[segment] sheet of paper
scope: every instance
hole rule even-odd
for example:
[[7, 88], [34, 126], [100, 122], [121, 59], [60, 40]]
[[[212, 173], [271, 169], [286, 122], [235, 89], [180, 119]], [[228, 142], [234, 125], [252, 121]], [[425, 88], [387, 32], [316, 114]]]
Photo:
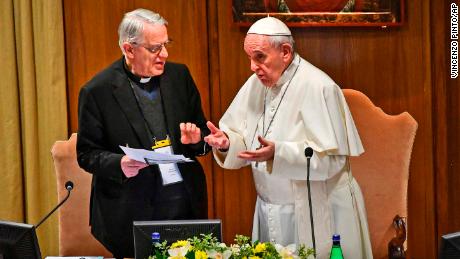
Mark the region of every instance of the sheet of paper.
[[168, 164], [173, 163], [190, 162], [194, 161], [189, 158], [187, 158], [182, 155], [167, 154], [163, 153], [155, 152], [150, 150], [130, 148], [128, 147], [120, 146], [124, 153], [130, 158], [137, 161], [143, 162], [147, 162], [147, 160], [149, 164]]
[[[163, 182], [163, 185], [167, 185], [176, 183], [184, 181], [183, 180], [183, 179], [176, 163], [171, 163], [167, 164], [160, 164], [158, 165], [160, 170]], [[163, 154], [167, 154], [171, 155], [172, 154], [172, 150], [171, 146], [167, 146], [155, 149], [155, 152], [158, 153]]]

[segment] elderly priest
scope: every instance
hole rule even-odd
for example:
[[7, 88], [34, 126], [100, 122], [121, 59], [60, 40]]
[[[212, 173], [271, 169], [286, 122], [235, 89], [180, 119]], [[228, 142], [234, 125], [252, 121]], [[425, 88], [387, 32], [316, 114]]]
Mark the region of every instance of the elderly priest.
[[318, 258], [328, 258], [332, 234], [340, 234], [342, 238], [342, 247], [345, 258], [372, 258], [372, 254], [362, 193], [352, 174], [349, 163], [349, 156], [358, 156], [364, 151], [349, 109], [339, 86], [326, 74], [299, 56], [294, 50], [294, 40], [288, 27], [277, 18], [267, 17], [258, 21], [251, 26], [244, 41], [244, 49], [250, 61], [250, 68], [254, 73], [242, 87], [219, 123], [220, 129], [208, 122], [211, 133], [204, 140], [213, 147], [214, 155], [219, 165], [229, 169], [235, 169], [250, 165], [252, 170], [257, 192], [257, 199], [253, 227], [253, 240], [272, 241], [286, 245], [292, 243], [302, 243], [312, 247], [312, 239], [309, 215], [309, 204], [307, 200], [307, 159], [304, 155], [304, 150], [310, 146], [314, 151], [311, 161], [311, 191], [316, 245]]

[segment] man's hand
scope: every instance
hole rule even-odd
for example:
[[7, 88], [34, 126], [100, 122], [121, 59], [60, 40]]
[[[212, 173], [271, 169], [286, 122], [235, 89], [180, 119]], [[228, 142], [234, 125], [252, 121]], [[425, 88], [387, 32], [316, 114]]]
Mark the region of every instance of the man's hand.
[[135, 176], [140, 172], [138, 171], [148, 166], [148, 164], [134, 160], [125, 155], [126, 156], [123, 156], [120, 163], [121, 163], [121, 168], [124, 174], [127, 178], [130, 178]]
[[201, 129], [194, 124], [189, 122], [186, 123], [180, 123], [181, 137], [181, 143], [184, 144], [195, 144], [201, 141]]
[[261, 147], [254, 151], [250, 151], [248, 150], [240, 152], [238, 155], [239, 158], [244, 159], [250, 161], [255, 161], [259, 162], [271, 160], [274, 158], [275, 147], [275, 143], [267, 140], [260, 136], [258, 136], [258, 140], [261, 145]]
[[212, 122], [208, 121], [207, 126], [211, 132], [208, 136], [204, 137], [204, 141], [207, 143], [211, 146], [218, 149], [225, 150], [229, 148], [230, 144], [230, 142], [226, 134], [214, 125]]

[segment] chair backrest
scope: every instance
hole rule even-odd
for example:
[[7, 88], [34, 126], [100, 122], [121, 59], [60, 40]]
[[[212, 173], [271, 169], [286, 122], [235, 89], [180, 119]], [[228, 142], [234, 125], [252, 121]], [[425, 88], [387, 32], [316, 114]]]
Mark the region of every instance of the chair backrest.
[[373, 104], [369, 98], [361, 92], [350, 89], [344, 89], [343, 91], [362, 141], [365, 151], [360, 157], [351, 157], [351, 169], [362, 190], [364, 196], [374, 258], [388, 258], [388, 243], [396, 235], [393, 226], [393, 218], [397, 215], [407, 217], [407, 193], [409, 174], [409, 166], [412, 148], [417, 127], [417, 123], [411, 115], [406, 112], [393, 116], [387, 114]]
[[57, 179], [58, 197], [60, 201], [68, 194], [64, 186], [67, 181], [72, 181], [74, 184], [74, 188], [67, 202], [59, 210], [59, 252], [60, 256], [97, 256], [112, 257], [111, 253], [106, 250], [92, 235], [90, 231], [89, 220], [89, 208], [92, 176], [79, 167], [76, 158], [76, 146], [77, 134], [75, 133], [66, 141], [56, 141], [51, 150]]

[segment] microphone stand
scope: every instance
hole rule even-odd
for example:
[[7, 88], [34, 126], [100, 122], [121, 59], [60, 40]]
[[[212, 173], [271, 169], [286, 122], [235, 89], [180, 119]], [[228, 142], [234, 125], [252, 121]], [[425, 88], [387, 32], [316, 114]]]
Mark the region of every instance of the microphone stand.
[[35, 224], [35, 228], [38, 228], [47, 218], [63, 204], [69, 198], [71, 191], [73, 188], [73, 183], [70, 181], [69, 181], [65, 183], [66, 191], [67, 189], [67, 194], [65, 198], [50, 212], [36, 225]]
[[314, 223], [312, 211], [311, 191], [310, 186], [310, 160], [313, 154], [313, 150], [310, 146], [305, 149], [305, 155], [307, 158], [307, 180], [308, 200], [309, 206], [310, 222], [312, 238], [312, 242], [314, 251], [314, 257], [315, 259], [317, 254], [316, 251], [315, 233], [314, 228]]

